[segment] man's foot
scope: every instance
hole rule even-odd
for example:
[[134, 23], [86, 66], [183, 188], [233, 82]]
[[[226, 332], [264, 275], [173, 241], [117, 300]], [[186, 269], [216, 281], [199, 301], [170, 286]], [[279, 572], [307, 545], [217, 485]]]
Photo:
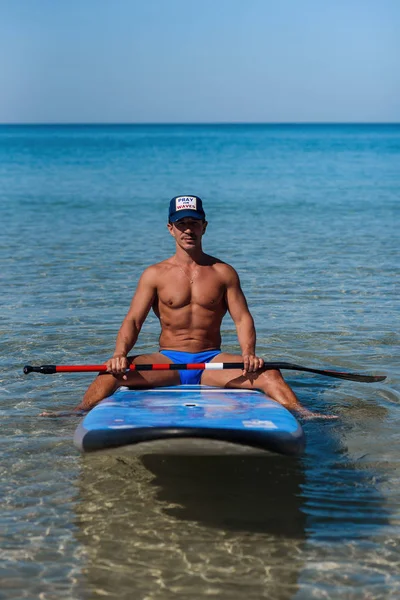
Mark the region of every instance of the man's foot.
[[306, 420], [322, 419], [329, 420], [335, 420], [339, 418], [338, 416], [314, 412], [308, 410], [302, 407], [295, 410], [296, 414]]
[[37, 416], [42, 417], [49, 417], [54, 418], [63, 417], [67, 417], [71, 416], [80, 417], [86, 414], [87, 411], [79, 410], [74, 410], [70, 411], [44, 411]]

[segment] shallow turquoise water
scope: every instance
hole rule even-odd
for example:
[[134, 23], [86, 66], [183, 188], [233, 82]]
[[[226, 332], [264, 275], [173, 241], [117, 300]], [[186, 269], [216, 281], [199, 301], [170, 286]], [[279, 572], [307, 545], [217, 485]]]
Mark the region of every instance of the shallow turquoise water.
[[[2, 591], [5, 598], [93, 598], [104, 595], [117, 598], [184, 598], [191, 597], [304, 599], [313, 598], [394, 598], [400, 595], [399, 536], [399, 252], [400, 126], [291, 126], [225, 125], [221, 126], [96, 126], [0, 127], [0, 272], [2, 305], [0, 316], [2, 447], [1, 519]], [[88, 375], [22, 376], [23, 364], [102, 362], [111, 354], [117, 332], [142, 269], [174, 251], [166, 226], [168, 198], [181, 193], [196, 193], [204, 199], [209, 226], [204, 242], [205, 250], [233, 264], [240, 275], [258, 330], [258, 352], [269, 360], [282, 359], [302, 364], [388, 374], [385, 383], [367, 385], [288, 372], [287, 379], [307, 407], [340, 415], [337, 422], [306, 423], [307, 451], [300, 461], [273, 456], [260, 463], [177, 459], [140, 461], [121, 455], [82, 458], [71, 445], [76, 420], [47, 420], [36, 417], [42, 409], [75, 406], [91, 379]], [[138, 348], [144, 352], [157, 349], [158, 323], [151, 315], [142, 330]], [[224, 348], [238, 351], [233, 323], [226, 317], [223, 326]]]

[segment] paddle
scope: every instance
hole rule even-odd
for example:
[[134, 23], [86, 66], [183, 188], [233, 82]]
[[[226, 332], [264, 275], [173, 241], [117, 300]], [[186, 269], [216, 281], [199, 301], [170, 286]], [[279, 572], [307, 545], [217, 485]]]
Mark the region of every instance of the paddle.
[[[311, 368], [285, 362], [265, 362], [263, 368], [268, 370], [273, 369], [294, 370], [308, 372], [330, 377], [360, 382], [371, 383], [385, 380], [386, 376], [380, 375], [376, 376], [322, 369]], [[201, 370], [244, 369], [244, 363], [227, 362], [223, 363], [212, 363], [172, 364], [168, 363], [154, 364], [131, 364], [127, 370], [132, 371], [167, 370]], [[79, 365], [73, 366], [63, 365], [59, 366], [53, 365], [31, 366], [28, 365], [23, 368], [25, 374], [32, 372], [36, 372], [44, 374], [51, 374], [63, 372], [107, 372], [107, 366], [103, 364], [99, 365]]]

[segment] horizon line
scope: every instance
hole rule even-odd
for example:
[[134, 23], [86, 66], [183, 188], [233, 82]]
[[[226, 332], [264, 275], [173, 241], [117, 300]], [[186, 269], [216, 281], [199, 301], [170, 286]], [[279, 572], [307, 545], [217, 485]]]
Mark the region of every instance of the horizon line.
[[54, 121], [44, 122], [24, 122], [0, 122], [0, 126], [208, 126], [215, 126], [220, 125], [224, 126], [237, 125], [250, 125], [287, 126], [318, 125], [400, 125], [400, 121], [204, 121], [190, 122], [192, 121], [172, 122], [155, 121], [143, 122], [105, 121], [103, 122], [91, 121], [63, 122]]

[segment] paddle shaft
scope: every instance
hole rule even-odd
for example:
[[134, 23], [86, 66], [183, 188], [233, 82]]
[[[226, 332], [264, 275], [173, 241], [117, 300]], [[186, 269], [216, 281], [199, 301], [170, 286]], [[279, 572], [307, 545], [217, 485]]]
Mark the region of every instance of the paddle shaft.
[[[367, 383], [383, 381], [386, 377], [336, 371], [327, 369], [318, 369], [306, 367], [300, 365], [284, 362], [265, 362], [263, 370], [279, 369], [288, 370], [303, 371], [336, 378]], [[244, 369], [244, 363], [235, 362], [215, 363], [210, 362], [208, 363], [198, 363], [176, 364], [171, 363], [151, 364], [138, 364], [132, 363], [127, 369], [127, 371], [173, 370], [201, 370]], [[103, 364], [99, 365], [60, 365], [24, 366], [24, 373], [36, 372], [44, 374], [51, 374], [65, 372], [94, 372], [103, 373], [107, 372], [107, 366]]]

